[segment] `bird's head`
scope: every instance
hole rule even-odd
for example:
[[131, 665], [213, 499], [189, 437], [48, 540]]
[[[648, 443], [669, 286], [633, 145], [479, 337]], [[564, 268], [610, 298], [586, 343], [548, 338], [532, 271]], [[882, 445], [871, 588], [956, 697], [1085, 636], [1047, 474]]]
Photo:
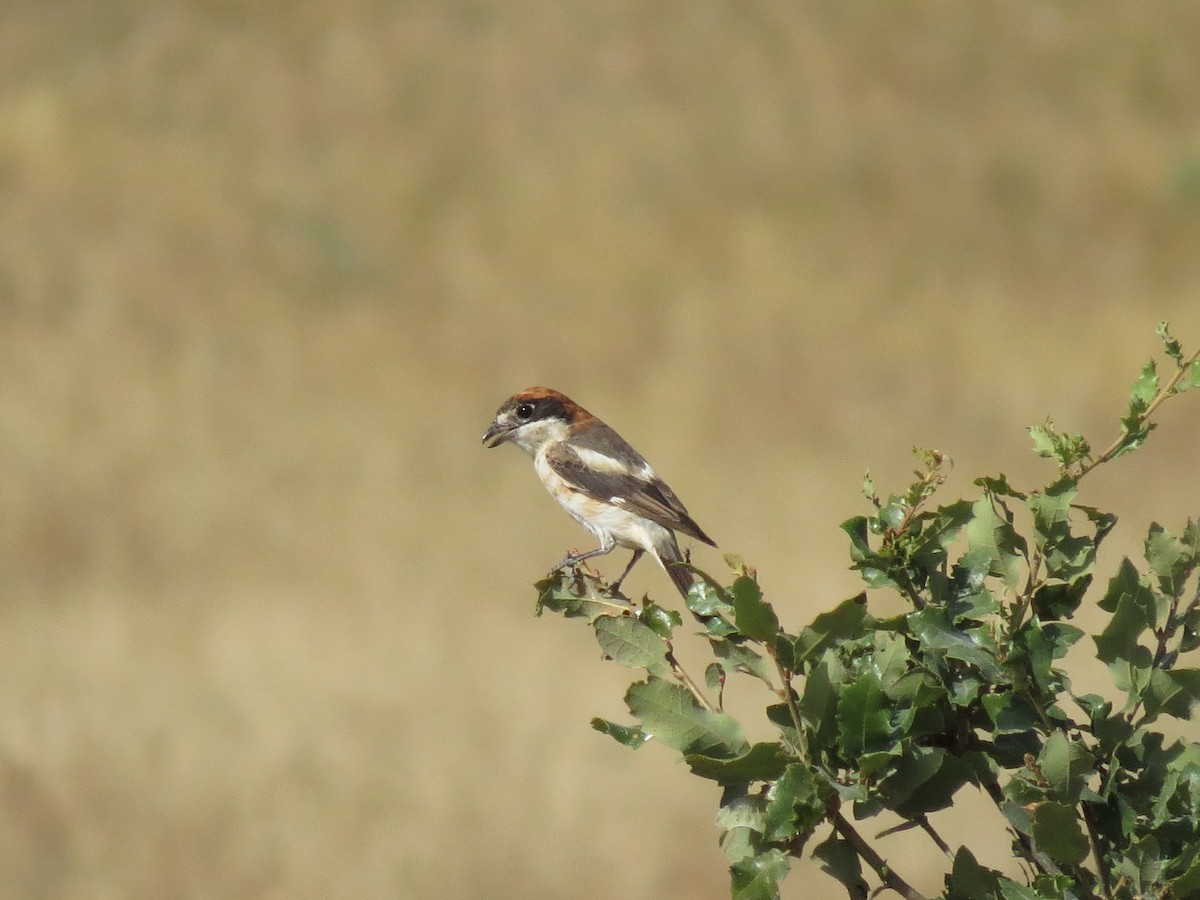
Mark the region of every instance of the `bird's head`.
[[544, 387], [533, 387], [511, 396], [498, 410], [493, 421], [484, 434], [482, 441], [488, 447], [495, 447], [507, 442], [512, 442], [532, 455], [548, 443], [564, 440], [591, 415], [560, 392]]

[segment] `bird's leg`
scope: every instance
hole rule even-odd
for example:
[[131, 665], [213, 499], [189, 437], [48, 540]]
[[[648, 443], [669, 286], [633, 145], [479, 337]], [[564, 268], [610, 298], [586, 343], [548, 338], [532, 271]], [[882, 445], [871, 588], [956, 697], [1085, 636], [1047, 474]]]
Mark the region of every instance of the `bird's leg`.
[[633, 554], [628, 564], [622, 573], [609, 587], [610, 593], [617, 593], [622, 583], [631, 570], [645, 552], [644, 548], [639, 547], [633, 550]]
[[552, 568], [552, 572], [568, 567], [573, 567], [584, 560], [609, 553], [615, 548], [615, 541], [607, 535], [601, 538], [601, 546], [594, 550], [583, 553], [569, 553], [558, 563]]

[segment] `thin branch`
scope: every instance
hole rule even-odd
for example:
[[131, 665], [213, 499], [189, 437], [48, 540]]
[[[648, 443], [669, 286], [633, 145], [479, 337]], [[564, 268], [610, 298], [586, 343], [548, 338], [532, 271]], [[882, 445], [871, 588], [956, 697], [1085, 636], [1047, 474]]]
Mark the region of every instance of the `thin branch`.
[[833, 809], [830, 815], [835, 828], [857, 853], [875, 872], [883, 884], [908, 900], [926, 900], [925, 896], [917, 891], [893, 870], [887, 863], [866, 841], [838, 809]]
[[932, 826], [925, 814], [913, 819], [908, 819], [896, 825], [886, 829], [876, 834], [876, 839], [879, 839], [919, 827], [925, 832], [948, 859], [954, 860], [954, 853], [946, 842], [941, 837]]
[[949, 846], [934, 829], [926, 816], [922, 815], [918, 821], [921, 827], [945, 855], [948, 859], [953, 860], [955, 855]]
[[802, 721], [791, 684], [793, 673], [781, 664], [769, 646], [768, 651], [775, 665], [782, 683], [780, 694], [786, 705], [800, 744], [798, 748], [802, 760], [809, 762], [809, 756], [806, 737]]
[[[1165, 386], [1161, 388], [1138, 418], [1138, 425], [1148, 422], [1159, 406], [1170, 396], [1174, 394], [1179, 383], [1185, 376], [1200, 357], [1200, 349], [1186, 361], [1178, 365], [1177, 371]], [[1121, 433], [1105, 451], [1098, 457], [1081, 466], [1077, 479], [1081, 478], [1097, 466], [1109, 461], [1120, 452], [1125, 445], [1130, 433], [1127, 428], [1123, 428]]]
[[1113, 900], [1114, 896], [1111, 885], [1111, 874], [1101, 848], [1101, 839], [1095, 826], [1089, 804], [1085, 802], [1080, 804], [1083, 819], [1087, 828], [1091, 850], [1097, 869], [1106, 900]]
[[712, 704], [678, 661], [674, 653], [673, 644], [669, 641], [664, 641], [667, 648], [665, 657], [677, 681], [686, 688], [703, 708], [710, 712], [717, 712], [718, 708]]
[[1016, 838], [1025, 860], [1038, 872], [1042, 874], [1061, 874], [1061, 870], [1055, 863], [1034, 847], [1030, 838], [1013, 824], [1004, 810], [1004, 799], [1002, 791], [996, 780], [983, 782], [984, 789], [1009, 824], [1010, 829]]

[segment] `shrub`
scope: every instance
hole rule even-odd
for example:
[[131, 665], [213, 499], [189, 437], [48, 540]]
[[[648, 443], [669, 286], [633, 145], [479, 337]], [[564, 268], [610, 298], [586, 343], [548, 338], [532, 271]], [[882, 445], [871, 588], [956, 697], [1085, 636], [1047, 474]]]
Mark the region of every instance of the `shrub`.
[[[1142, 446], [1160, 403], [1200, 383], [1200, 353], [1188, 358], [1163, 323], [1158, 329], [1171, 370], [1165, 381], [1153, 360], [1137, 376], [1117, 440], [1096, 456], [1082, 436], [1061, 432], [1050, 422], [1030, 428], [1035, 452], [1057, 464], [1053, 480], [1037, 490], [1018, 490], [1003, 475], [976, 478], [977, 496], [935, 505], [949, 462], [937, 451], [918, 449], [916, 479], [903, 494], [880, 497], [868, 475], [863, 487], [871, 512], [844, 522], [852, 563], [868, 589], [789, 632], [764, 597], [752, 567], [732, 556], [728, 585], [699, 570], [686, 604], [714, 658], [699, 679], [684, 670], [673, 651], [683, 617], [647, 598], [635, 604], [584, 568], [556, 572], [538, 584], [537, 609], [586, 620], [608, 659], [645, 673], [624, 695], [633, 724], [594, 719], [592, 727], [635, 749], [654, 739], [680, 753], [692, 773], [721, 786], [718, 818], [735, 900], [776, 898], [792, 858], [809, 851], [852, 898], [867, 898], [873, 882], [913, 900], [922, 896], [863, 836], [860, 824], [889, 811], [928, 835], [932, 848], [948, 857], [943, 897], [1019, 899], [1200, 897], [1200, 744], [1169, 739], [1161, 727], [1167, 718], [1188, 719], [1200, 694], [1200, 669], [1180, 664], [1200, 643], [1200, 524], [1190, 519], [1178, 534], [1150, 524], [1141, 567], [1126, 558], [1105, 586], [1093, 585], [1098, 549], [1117, 519], [1076, 499], [1089, 472]], [[1024, 876], [1020, 881], [979, 864], [970, 847], [937, 833], [927, 815], [949, 806], [967, 784], [984, 792], [999, 810]], [[1078, 692], [1058, 664], [1085, 632], [1071, 623], [1084, 602], [1097, 605], [1105, 617], [1091, 643], [1111, 675], [1112, 685]], [[742, 676], [762, 682], [777, 739], [751, 744], [745, 736], [743, 713], [724, 708], [726, 680]], [[892, 591], [903, 598], [905, 613], [882, 618], [872, 615], [871, 594]]]

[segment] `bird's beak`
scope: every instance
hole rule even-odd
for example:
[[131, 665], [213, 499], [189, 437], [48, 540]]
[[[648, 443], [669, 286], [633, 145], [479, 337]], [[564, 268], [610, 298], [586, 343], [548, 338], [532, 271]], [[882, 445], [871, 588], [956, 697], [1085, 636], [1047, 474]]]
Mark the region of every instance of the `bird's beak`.
[[492, 423], [483, 435], [482, 442], [486, 447], [493, 448], [511, 439], [512, 433], [514, 429], [511, 425], [505, 424], [497, 420]]

